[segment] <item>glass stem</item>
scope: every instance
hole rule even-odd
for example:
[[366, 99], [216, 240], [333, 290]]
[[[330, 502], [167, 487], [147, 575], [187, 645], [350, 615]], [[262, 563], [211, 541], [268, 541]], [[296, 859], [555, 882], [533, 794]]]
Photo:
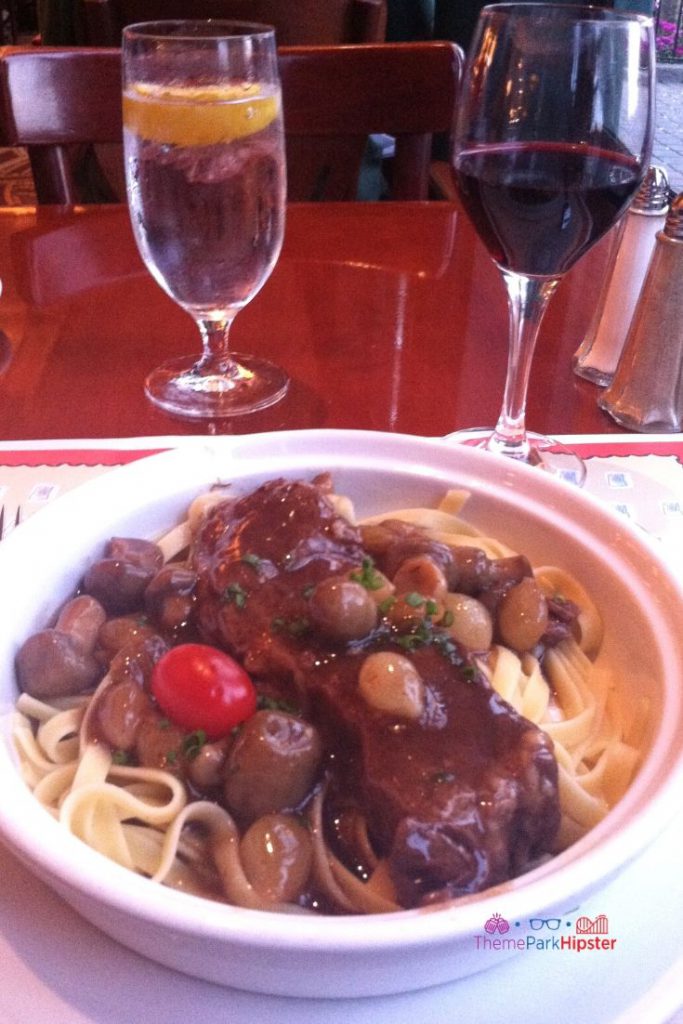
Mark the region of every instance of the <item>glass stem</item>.
[[195, 368], [197, 373], [203, 376], [212, 376], [236, 379], [241, 379], [245, 375], [251, 378], [252, 374], [240, 367], [233, 359], [230, 353], [229, 335], [234, 317], [216, 319], [202, 318], [197, 321], [202, 340], [203, 350], [202, 355]]
[[559, 278], [532, 278], [506, 271], [502, 271], [508, 295], [509, 314], [510, 318], [507, 374], [502, 409], [494, 432], [489, 443], [489, 448], [506, 455], [527, 461], [529, 456], [529, 446], [525, 425], [525, 414], [530, 371], [540, 325], [548, 303], [559, 282]]

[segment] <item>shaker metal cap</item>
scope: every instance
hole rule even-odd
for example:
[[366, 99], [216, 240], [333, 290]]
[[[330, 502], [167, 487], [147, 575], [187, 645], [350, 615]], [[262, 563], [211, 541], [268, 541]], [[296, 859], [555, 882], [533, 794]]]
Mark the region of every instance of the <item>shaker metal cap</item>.
[[648, 170], [637, 194], [633, 201], [631, 208], [632, 212], [643, 214], [664, 214], [667, 210], [672, 196], [667, 175], [665, 169], [657, 165], [652, 165]]
[[683, 241], [683, 193], [679, 193], [673, 200], [663, 228], [663, 232], [666, 237], [675, 241]]

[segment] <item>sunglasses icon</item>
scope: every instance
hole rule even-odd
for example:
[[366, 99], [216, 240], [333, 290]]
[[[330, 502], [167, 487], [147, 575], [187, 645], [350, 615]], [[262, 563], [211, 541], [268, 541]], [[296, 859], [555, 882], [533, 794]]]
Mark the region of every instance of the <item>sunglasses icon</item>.
[[561, 923], [561, 919], [555, 918], [546, 919], [540, 918], [533, 918], [529, 920], [529, 924], [532, 930], [539, 930], [546, 926], [550, 930], [559, 930]]

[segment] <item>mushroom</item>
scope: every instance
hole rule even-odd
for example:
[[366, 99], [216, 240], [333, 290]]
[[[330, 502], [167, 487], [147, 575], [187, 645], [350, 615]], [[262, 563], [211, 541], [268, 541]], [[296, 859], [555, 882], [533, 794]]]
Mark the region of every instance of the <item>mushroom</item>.
[[239, 817], [251, 821], [267, 813], [296, 808], [308, 794], [315, 780], [322, 753], [320, 737], [314, 726], [290, 714], [271, 710], [260, 710], [244, 723], [228, 757], [224, 787], [225, 804]]
[[78, 641], [68, 634], [56, 629], [46, 629], [32, 635], [24, 642], [16, 657], [17, 674], [20, 688], [29, 695], [41, 700], [49, 700], [81, 693], [94, 685], [101, 671], [99, 664], [92, 654], [84, 651]]
[[61, 610], [55, 626], [38, 632], [29, 637], [21, 647], [16, 657], [17, 674], [20, 687], [23, 691], [38, 699], [48, 700], [80, 693], [95, 685], [101, 673], [101, 668], [93, 653], [98, 634], [106, 616], [103, 607], [92, 596], [81, 595], [66, 603]]
[[292, 815], [280, 814], [269, 814], [257, 819], [247, 830], [240, 841], [240, 855], [245, 875], [257, 893], [272, 902], [293, 903], [300, 897], [304, 890], [310, 874], [313, 860], [312, 842], [309, 830]]

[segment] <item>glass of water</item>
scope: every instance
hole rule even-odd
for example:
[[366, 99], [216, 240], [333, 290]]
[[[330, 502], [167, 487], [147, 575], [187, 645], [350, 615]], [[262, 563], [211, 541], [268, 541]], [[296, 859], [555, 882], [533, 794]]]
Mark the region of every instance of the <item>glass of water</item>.
[[170, 360], [151, 372], [144, 383], [147, 396], [167, 412], [186, 417], [214, 419], [251, 412], [277, 402], [287, 391], [288, 379], [282, 369], [263, 359], [230, 352], [229, 333], [234, 316], [263, 286], [279, 257], [284, 231], [286, 183], [281, 97], [274, 32], [269, 26], [213, 21], [167, 21], [130, 25], [123, 32], [123, 117], [127, 194], [134, 234], [144, 262], [156, 281], [197, 322], [203, 346], [201, 355]]

